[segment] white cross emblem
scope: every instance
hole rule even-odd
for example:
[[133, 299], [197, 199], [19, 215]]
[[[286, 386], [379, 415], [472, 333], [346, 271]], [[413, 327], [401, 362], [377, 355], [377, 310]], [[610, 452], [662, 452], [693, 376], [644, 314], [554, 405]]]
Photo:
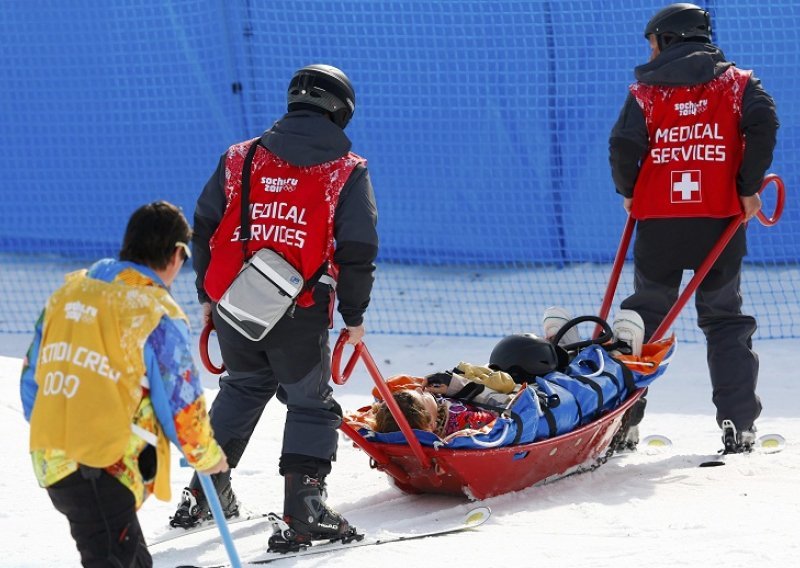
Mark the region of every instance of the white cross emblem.
[[700, 170], [691, 170], [689, 171], [675, 171], [671, 172], [671, 203], [702, 202], [700, 178]]

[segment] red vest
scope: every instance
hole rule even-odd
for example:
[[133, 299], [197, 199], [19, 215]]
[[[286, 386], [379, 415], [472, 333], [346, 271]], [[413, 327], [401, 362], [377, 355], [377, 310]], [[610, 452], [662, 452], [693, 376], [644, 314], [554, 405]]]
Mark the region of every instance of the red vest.
[[[253, 159], [249, 197], [250, 209], [250, 239], [247, 246], [247, 258], [262, 248], [269, 248], [279, 253], [299, 271], [307, 282], [326, 261], [331, 263], [334, 250], [334, 215], [341, 190], [355, 167], [367, 161], [352, 152], [336, 160], [308, 167], [299, 167], [282, 160], [260, 145]], [[227, 204], [222, 220], [210, 241], [211, 258], [205, 277], [204, 286], [207, 293], [214, 301], [218, 301], [238, 273], [244, 262], [242, 244], [239, 240], [240, 227], [242, 170], [247, 151], [257, 139], [234, 145], [228, 150], [225, 164], [226, 180], [224, 188]], [[313, 304], [312, 291], [307, 288], [298, 298], [297, 304], [302, 308]]]
[[631, 85], [630, 90], [645, 114], [651, 148], [641, 167], [634, 189], [632, 216], [637, 219], [680, 217], [731, 217], [742, 213], [736, 183], [736, 177], [742, 160], [744, 141], [739, 127], [743, 94], [752, 72], [730, 67], [723, 74], [704, 84], [681, 87], [671, 87], [637, 84]]

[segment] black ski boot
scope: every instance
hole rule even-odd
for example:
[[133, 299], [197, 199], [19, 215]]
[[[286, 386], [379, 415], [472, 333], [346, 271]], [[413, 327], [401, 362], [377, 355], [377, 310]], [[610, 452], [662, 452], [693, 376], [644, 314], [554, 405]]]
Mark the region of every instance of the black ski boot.
[[639, 443], [639, 429], [637, 425], [633, 425], [628, 427], [624, 433], [620, 433], [619, 438], [615, 437], [614, 453], [632, 453], [636, 451]]
[[283, 520], [274, 521], [274, 532], [269, 541], [269, 551], [282, 553], [298, 551], [311, 545], [314, 540], [339, 541], [345, 543], [363, 539], [364, 535], [359, 533], [344, 518], [325, 503], [326, 495], [323, 477], [297, 473], [285, 473], [285, 495]]
[[[169, 524], [173, 527], [181, 527], [187, 529], [194, 527], [204, 521], [211, 520], [213, 517], [196, 473], [192, 479], [189, 487], [183, 489], [181, 500], [175, 514], [170, 520]], [[222, 473], [212, 475], [214, 486], [217, 491], [222, 509], [226, 519], [239, 515], [239, 503], [232, 489], [230, 478], [230, 470]]]
[[630, 408], [623, 419], [623, 424], [619, 432], [612, 441], [613, 449], [615, 453], [630, 453], [636, 451], [639, 441], [639, 429], [638, 425], [643, 419], [646, 406], [646, 390], [645, 394], [640, 397]]
[[732, 420], [722, 420], [722, 437], [723, 447], [722, 454], [743, 453], [748, 453], [752, 452], [756, 437], [756, 430], [755, 426], [738, 432]]

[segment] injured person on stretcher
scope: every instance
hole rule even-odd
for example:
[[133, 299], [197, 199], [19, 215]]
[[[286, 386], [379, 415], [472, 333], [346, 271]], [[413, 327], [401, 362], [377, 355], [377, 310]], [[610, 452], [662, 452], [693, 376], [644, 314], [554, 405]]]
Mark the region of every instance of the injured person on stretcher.
[[[459, 449], [495, 447], [527, 443], [567, 433], [596, 419], [617, 407], [633, 392], [648, 385], [664, 372], [674, 351], [676, 342], [674, 337], [643, 346], [639, 355], [622, 355], [609, 334], [562, 347], [532, 334], [516, 334], [503, 339], [494, 347], [487, 367], [460, 362], [454, 369], [419, 377], [400, 375], [389, 378], [387, 383], [403, 416], [423, 445]], [[345, 415], [344, 420], [368, 440], [386, 443], [407, 443], [391, 410], [374, 388], [375, 403]]]
[[[492, 423], [514, 398], [509, 394], [517, 386], [507, 373], [489, 371], [482, 376], [492, 375], [496, 380], [492, 382], [494, 388], [490, 388], [480, 375], [472, 374], [473, 380], [459, 373], [466, 369], [482, 369], [465, 363], [461, 363], [453, 371], [435, 374], [419, 379], [403, 376], [390, 378], [389, 383], [394, 397], [411, 428], [433, 432], [443, 439], [452, 434], [465, 430], [479, 431], [485, 426]], [[378, 402], [374, 409], [375, 431], [385, 433], [401, 430], [385, 402]]]

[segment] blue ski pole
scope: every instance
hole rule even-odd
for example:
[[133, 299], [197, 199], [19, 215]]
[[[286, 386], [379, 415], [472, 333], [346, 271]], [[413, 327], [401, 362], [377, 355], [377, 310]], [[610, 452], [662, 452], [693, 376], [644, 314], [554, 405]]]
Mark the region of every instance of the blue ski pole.
[[232, 538], [216, 491], [209, 475], [198, 472], [198, 477], [200, 481], [210, 508], [219, 530], [222, 539], [233, 568], [241, 568], [241, 563]]
[[[217, 493], [210, 475], [197, 472], [198, 477], [206, 497], [210, 509], [217, 526], [233, 568], [241, 568], [241, 563], [228, 527]], [[184, 458], [181, 458], [181, 465], [188, 465]]]

